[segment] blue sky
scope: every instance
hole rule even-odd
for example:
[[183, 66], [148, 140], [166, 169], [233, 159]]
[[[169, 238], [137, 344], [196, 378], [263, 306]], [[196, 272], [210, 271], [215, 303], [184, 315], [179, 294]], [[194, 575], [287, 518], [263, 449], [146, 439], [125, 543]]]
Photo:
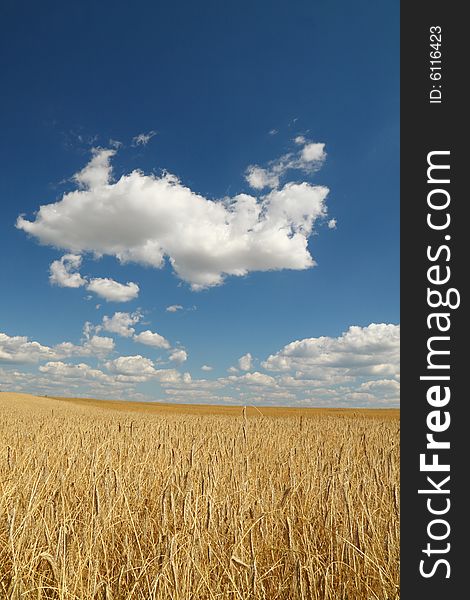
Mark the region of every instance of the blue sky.
[[[303, 405], [394, 406], [398, 399], [399, 279], [399, 17], [397, 2], [298, 2], [158, 2], [2, 3], [1, 38], [3, 89], [1, 99], [1, 207], [0, 384], [2, 389], [143, 399]], [[57, 202], [57, 219], [43, 208]], [[156, 259], [163, 252], [163, 267]]]

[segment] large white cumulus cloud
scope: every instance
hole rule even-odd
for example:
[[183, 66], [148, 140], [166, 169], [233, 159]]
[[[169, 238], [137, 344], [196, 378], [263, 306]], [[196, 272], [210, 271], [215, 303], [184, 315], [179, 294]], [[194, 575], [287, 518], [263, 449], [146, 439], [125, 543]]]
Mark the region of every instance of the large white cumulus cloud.
[[17, 220], [17, 227], [34, 236], [43, 244], [51, 245], [77, 255], [89, 252], [95, 255], [112, 255], [122, 262], [134, 262], [161, 269], [167, 257], [176, 273], [195, 290], [220, 284], [226, 275], [243, 275], [249, 272], [285, 269], [306, 269], [315, 264], [307, 248], [307, 241], [318, 218], [326, 215], [325, 201], [329, 189], [304, 182], [289, 183], [258, 198], [245, 194], [221, 201], [212, 201], [186, 187], [173, 175], [166, 173], [159, 177], [145, 174], [136, 170], [113, 181], [110, 161], [116, 150], [95, 149], [90, 163], [74, 177], [79, 189], [65, 194], [59, 202], [41, 206], [32, 222], [21, 215]]
[[398, 377], [399, 371], [399, 360], [400, 326], [395, 324], [373, 323], [366, 327], [352, 326], [338, 338], [326, 337], [308, 338], [295, 341], [285, 346], [277, 353], [269, 356], [262, 366], [269, 371], [294, 371], [304, 375], [317, 376], [321, 374], [331, 373], [358, 376]]

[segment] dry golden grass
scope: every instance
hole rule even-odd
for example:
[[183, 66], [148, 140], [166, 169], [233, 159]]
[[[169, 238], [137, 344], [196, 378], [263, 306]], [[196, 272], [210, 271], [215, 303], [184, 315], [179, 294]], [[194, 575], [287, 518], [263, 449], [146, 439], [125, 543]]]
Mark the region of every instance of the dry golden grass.
[[[188, 404], [140, 402], [132, 402], [112, 400], [104, 400], [85, 398], [72, 398], [56, 397], [55, 399], [70, 403], [129, 412], [143, 412], [153, 414], [184, 414], [201, 416], [202, 415], [229, 415], [239, 417], [242, 410], [240, 406], [204, 404]], [[257, 407], [253, 406], [246, 406], [246, 416], [293, 417], [302, 417], [330, 416], [368, 418], [399, 419], [399, 409], [356, 409], [334, 408], [296, 408], [280, 406]]]
[[331, 413], [326, 411], [270, 413], [243, 415], [239, 408], [224, 409], [225, 414], [210, 414], [192, 409], [169, 411], [147, 406], [144, 412], [120, 404], [117, 411], [95, 401], [74, 401], [0, 393], [0, 597], [15, 599], [81, 599], [308, 600], [396, 600], [399, 596], [399, 424], [397, 413], [381, 412], [364, 418], [362, 411]]

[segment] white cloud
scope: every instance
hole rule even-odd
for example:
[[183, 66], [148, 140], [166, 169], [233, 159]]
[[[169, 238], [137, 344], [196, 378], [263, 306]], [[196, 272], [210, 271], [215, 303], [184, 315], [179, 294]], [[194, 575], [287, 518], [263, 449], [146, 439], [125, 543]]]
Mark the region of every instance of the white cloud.
[[102, 357], [113, 351], [115, 347], [115, 343], [112, 338], [103, 336], [94, 335], [87, 338], [85, 342], [80, 345], [76, 345], [70, 342], [63, 342], [53, 347], [54, 352], [57, 357], [86, 356], [95, 356]]
[[0, 333], [0, 361], [10, 363], [34, 363], [46, 360], [52, 360], [74, 356], [94, 356], [101, 357], [106, 355], [114, 350], [114, 341], [112, 338], [94, 335], [90, 337], [87, 329], [84, 343], [79, 345], [74, 344], [70, 342], [62, 342], [51, 347], [41, 344], [36, 341], [31, 341], [25, 336], [9, 336], [4, 333]]
[[[399, 405], [399, 326], [391, 324], [372, 324], [366, 327], [353, 326], [337, 338], [329, 337], [307, 338], [290, 343], [261, 363], [270, 373], [258, 371], [241, 372], [232, 366], [230, 375], [212, 380], [193, 379], [188, 372], [182, 374], [174, 368], [158, 369], [155, 361], [141, 355], [119, 356], [104, 363], [107, 373], [84, 363], [70, 364], [62, 361], [63, 357], [86, 356], [102, 358], [114, 350], [114, 339], [95, 334], [101, 327], [85, 323], [83, 344], [77, 345], [67, 342], [51, 347], [45, 346], [21, 336], [12, 337], [0, 333], [0, 360], [7, 368], [0, 371], [2, 385], [26, 391], [56, 389], [56, 394], [80, 389], [93, 390], [99, 395], [111, 390], [132, 394], [136, 393], [135, 385], [156, 380], [174, 401], [207, 401], [246, 404], [254, 403], [308, 406], [393, 406]], [[114, 324], [127, 333], [141, 316], [116, 312]], [[15, 363], [31, 363], [47, 361], [39, 370], [39, 374], [22, 373], [14, 368]], [[185, 350], [178, 348], [172, 350], [170, 359], [181, 364], [188, 358]], [[241, 358], [240, 368], [252, 367], [249, 352]], [[204, 364], [201, 370], [209, 371], [213, 368]], [[225, 388], [226, 394], [213, 393]]]
[[170, 349], [170, 343], [164, 337], [157, 333], [146, 330], [134, 336], [134, 341], [139, 342], [146, 345], [155, 347], [159, 348]]
[[136, 331], [132, 326], [138, 323], [143, 316], [139, 313], [116, 312], [112, 317], [106, 316], [103, 317], [102, 325], [102, 329], [109, 332], [115, 333], [123, 337], [132, 337]]
[[279, 187], [281, 178], [290, 170], [299, 170], [305, 173], [311, 173], [319, 169], [322, 165], [326, 157], [325, 148], [325, 143], [308, 142], [303, 136], [297, 136], [294, 140], [296, 144], [303, 146], [300, 150], [294, 153], [288, 153], [275, 160], [271, 161], [266, 168], [255, 165], [250, 165], [245, 172], [245, 179], [253, 189], [261, 190], [267, 187], [271, 188], [275, 188]]
[[[324, 149], [325, 144], [321, 143], [308, 143], [302, 148], [301, 155], [301, 161], [304, 163], [319, 163], [323, 162], [325, 158], [325, 154]], [[299, 168], [304, 168], [303, 166]]]
[[[259, 198], [244, 193], [223, 201], [212, 201], [188, 189], [173, 175], [166, 173], [159, 177], [135, 171], [112, 182], [110, 160], [116, 150], [95, 149], [91, 162], [74, 177], [80, 189], [65, 194], [59, 202], [41, 206], [32, 222], [21, 216], [17, 219], [17, 227], [36, 237], [41, 243], [64, 249], [76, 255], [89, 252], [95, 255], [112, 255], [122, 262], [134, 262], [161, 269], [167, 256], [177, 275], [195, 290], [221, 284], [227, 275], [242, 276], [250, 272], [286, 269], [307, 269], [315, 264], [308, 250], [307, 242], [316, 220], [326, 214], [325, 202], [328, 188], [307, 183], [290, 183]], [[320, 161], [305, 162], [301, 157], [290, 157], [286, 163], [302, 165], [302, 170], [313, 170]]]
[[182, 381], [182, 377], [180, 373], [174, 369], [156, 369], [153, 361], [140, 355], [132, 356], [121, 356], [116, 359], [106, 362], [105, 366], [110, 372], [116, 374], [117, 381], [140, 383], [154, 379], [163, 384], [176, 384]]
[[387, 379], [381, 379], [364, 382], [360, 385], [360, 390], [371, 394], [376, 398], [379, 398], [385, 400], [393, 400], [397, 402], [399, 401], [400, 391], [400, 384], [397, 380]]
[[185, 403], [191, 402], [218, 403], [223, 403], [227, 402], [232, 403], [236, 402], [232, 396], [221, 396], [213, 393], [214, 391], [224, 387], [224, 383], [217, 380], [196, 379], [192, 379], [189, 373], [185, 373], [182, 378], [160, 382], [164, 388], [165, 394], [171, 396], [171, 401]]
[[90, 339], [91, 335], [96, 331], [96, 328], [91, 322], [87, 321], [84, 323], [83, 330], [83, 334], [86, 339]]
[[351, 326], [347, 331], [337, 338], [326, 337], [308, 338], [290, 343], [277, 353], [268, 357], [262, 365], [265, 369], [272, 371], [291, 371], [298, 372], [301, 376], [310, 375], [321, 379], [331, 375], [331, 373], [358, 376], [397, 376], [399, 372], [399, 337], [400, 329], [399, 325], [389, 324], [373, 324], [366, 327]]
[[183, 310], [183, 306], [179, 305], [171, 305], [167, 307], [166, 307], [165, 311], [173, 313], [179, 311], [179, 310]]
[[254, 165], [248, 167], [245, 176], [246, 180], [253, 189], [260, 190], [267, 187], [272, 188], [278, 187], [280, 182], [280, 174], [275, 171], [267, 169]]
[[169, 360], [174, 362], [181, 363], [186, 361], [188, 356], [186, 351], [181, 349], [176, 349], [170, 354], [169, 359]]
[[156, 371], [154, 367], [153, 361], [140, 355], [135, 355], [133, 356], [121, 356], [118, 358], [107, 362], [105, 365], [108, 370], [114, 373], [125, 375], [132, 375], [143, 376], [154, 375]]
[[328, 228], [331, 229], [336, 229], [337, 224], [337, 220], [333, 218], [328, 221]]
[[111, 157], [115, 155], [116, 151], [115, 149], [92, 148], [92, 159], [82, 170], [75, 174], [73, 178], [78, 185], [80, 189], [90, 190], [103, 187], [110, 181], [112, 173], [112, 168], [110, 164]]
[[252, 367], [252, 354], [248, 353], [238, 359], [238, 361], [239, 369], [243, 371], [250, 371]]
[[271, 386], [276, 387], [277, 384], [275, 378], [269, 375], [263, 373], [257, 372], [247, 373], [243, 375], [239, 376], [230, 376], [229, 379], [230, 381], [238, 383], [244, 383], [249, 385], [266, 386]]
[[203, 391], [208, 392], [208, 391], [222, 388], [227, 382], [227, 380], [219, 380], [197, 379], [191, 379], [190, 383], [187, 380], [184, 384], [180, 381], [181, 385], [177, 385], [165, 386], [166, 387], [172, 387], [186, 390], [190, 389]]
[[93, 394], [99, 397], [108, 394], [124, 394], [128, 398], [138, 399], [142, 395], [135, 392], [134, 385], [148, 380], [148, 376], [125, 375], [113, 373], [109, 374], [84, 363], [74, 364], [57, 361], [51, 361], [39, 368], [39, 372], [47, 376], [42, 378], [31, 374], [29, 390], [33, 386], [39, 389], [47, 390], [55, 388], [55, 393], [76, 395], [76, 391], [81, 393], [85, 390], [88, 395]]
[[101, 354], [108, 353], [114, 350], [115, 344], [114, 340], [111, 338], [103, 336], [93, 335], [86, 343], [85, 341], [84, 347], [90, 348], [94, 354]]
[[157, 132], [152, 130], [151, 132], [138, 134], [137, 136], [133, 137], [132, 144], [134, 146], [138, 146], [140, 145], [145, 146], [156, 134], [157, 136]]
[[350, 373], [348, 375], [344, 369], [337, 369], [331, 368], [326, 369], [311, 370], [306, 372], [299, 371], [295, 372], [295, 376], [289, 375], [283, 375], [278, 378], [279, 385], [287, 388], [291, 388], [317, 390], [328, 385], [330, 388], [342, 385], [351, 384], [356, 384], [357, 376]]
[[89, 280], [87, 277], [83, 277], [78, 271], [82, 263], [82, 256], [78, 254], [66, 254], [59, 259], [52, 262], [50, 266], [50, 282], [61, 287], [78, 288], [86, 285], [86, 289], [109, 301], [126, 302], [136, 298], [139, 293], [139, 286], [131, 281], [126, 284], [122, 284], [110, 278], [93, 278]]
[[269, 135], [273, 136], [277, 134], [278, 134], [278, 130], [273, 128], [273, 130], [272, 128], [269, 132], [268, 131]]
[[201, 370], [207, 372], [212, 371], [213, 369], [213, 367], [208, 365], [202, 365]]
[[379, 389], [384, 391], [384, 393], [396, 393], [400, 390], [400, 385], [398, 381], [389, 379], [379, 379], [381, 380], [368, 381], [362, 384], [360, 388], [367, 390], [372, 390]]
[[82, 260], [81, 255], [71, 254], [65, 254], [61, 259], [53, 261], [50, 266], [50, 275], [49, 279], [51, 283], [62, 287], [77, 288], [86, 284], [86, 280], [76, 270], [80, 268]]
[[88, 284], [86, 289], [93, 292], [107, 301], [126, 302], [135, 299], [139, 293], [139, 287], [136, 283], [130, 282], [126, 284], [121, 284], [110, 278], [92, 278]]
[[39, 367], [39, 371], [47, 374], [56, 378], [68, 378], [82, 380], [86, 379], [98, 380], [109, 383], [112, 382], [110, 378], [99, 369], [94, 369], [85, 363], [73, 364], [68, 364], [61, 361], [51, 361], [46, 364]]
[[160, 383], [165, 384], [176, 384], [181, 382], [181, 374], [174, 369], [161, 369], [156, 371], [155, 377]]
[[43, 345], [36, 341], [29, 341], [28, 337], [24, 336], [9, 336], [4, 333], [0, 333], [0, 360], [9, 363], [32, 363], [53, 358], [57, 355], [52, 348]]

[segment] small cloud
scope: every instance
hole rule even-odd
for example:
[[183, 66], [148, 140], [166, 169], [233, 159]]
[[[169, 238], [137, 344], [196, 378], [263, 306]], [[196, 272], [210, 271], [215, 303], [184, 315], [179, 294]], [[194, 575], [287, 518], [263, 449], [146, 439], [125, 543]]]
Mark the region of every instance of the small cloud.
[[166, 312], [170, 312], [172, 313], [176, 312], [180, 310], [183, 310], [183, 306], [179, 305], [171, 305], [165, 308]]
[[136, 298], [139, 293], [139, 286], [133, 282], [127, 282], [127, 284], [122, 284], [110, 278], [92, 278], [85, 289], [93, 292], [107, 301], [122, 302], [127, 302]]
[[298, 136], [293, 140], [297, 145], [302, 146], [297, 152], [291, 152], [283, 155], [277, 159], [270, 161], [267, 167], [262, 167], [258, 165], [250, 165], [245, 172], [245, 179], [253, 189], [260, 190], [267, 188], [275, 189], [279, 187], [281, 178], [290, 170], [299, 170], [308, 174], [313, 173], [321, 167], [326, 157], [325, 148], [325, 143], [308, 142], [304, 136]]
[[252, 354], [248, 353], [238, 359], [238, 361], [239, 369], [243, 371], [250, 371], [252, 367]]
[[247, 373], [234, 379], [236, 383], [245, 383], [250, 385], [269, 386], [276, 387], [276, 380], [271, 376], [263, 373], [257, 372]]
[[213, 367], [208, 365], [203, 365], [201, 368], [202, 371], [208, 372], [213, 370]]
[[153, 131], [151, 131], [147, 133], [143, 133], [139, 134], [132, 139], [132, 144], [134, 147], [139, 146], [146, 146], [151, 139], [156, 135], [157, 135], [157, 132], [152, 130]]
[[135, 355], [133, 356], [121, 356], [116, 359], [105, 363], [106, 368], [111, 372], [123, 375], [138, 376], [148, 376], [156, 373], [153, 362], [149, 359], [140, 355]]
[[89, 340], [91, 336], [96, 329], [91, 322], [87, 321], [84, 324], [83, 330], [83, 334], [85, 338], [85, 339]]
[[174, 362], [181, 363], [185, 362], [186, 361], [188, 356], [186, 351], [181, 349], [177, 349], [172, 352], [169, 357], [169, 360]]
[[150, 330], [146, 330], [134, 336], [134, 341], [139, 342], [146, 345], [161, 348], [168, 349], [170, 348], [170, 344], [166, 338], [155, 332], [151, 332]]
[[307, 143], [303, 148], [301, 154], [301, 158], [303, 162], [309, 163], [313, 162], [317, 163], [323, 161], [325, 156], [324, 148], [325, 144], [323, 143]]
[[92, 159], [84, 168], [73, 176], [73, 180], [77, 183], [80, 189], [85, 190], [89, 190], [103, 187], [110, 181], [112, 173], [112, 168], [110, 164], [111, 157], [115, 155], [116, 151], [115, 149], [92, 148]]
[[240, 371], [235, 367], [232, 366], [227, 369], [227, 372], [232, 373], [237, 373]]
[[[52, 262], [50, 266], [50, 274], [49, 279], [52, 284], [60, 287], [77, 288], [85, 286], [88, 291], [92, 292], [108, 301], [126, 302], [136, 298], [139, 293], [139, 286], [131, 281], [126, 284], [122, 284], [110, 278], [93, 278], [83, 277], [78, 271], [82, 263], [82, 259], [81, 255], [75, 254], [66, 254], [59, 259]], [[91, 300], [93, 296], [87, 295], [85, 300]]]
[[268, 131], [269, 135], [273, 136], [277, 134], [278, 134], [278, 130], [273, 128], [273, 130], [272, 128], [269, 132]]
[[103, 355], [113, 351], [115, 346], [115, 342], [112, 338], [101, 336], [96, 335], [92, 335], [85, 343], [82, 348], [86, 351], [89, 350], [91, 354], [98, 355]]
[[279, 187], [279, 175], [274, 172], [255, 165], [251, 165], [253, 166], [248, 167], [246, 171], [245, 178], [248, 183], [253, 189], [260, 190], [267, 187], [274, 188]]
[[333, 218], [328, 221], [328, 228], [331, 229], [336, 229], [337, 224], [337, 220]]
[[156, 378], [162, 383], [168, 384], [172, 384], [179, 383], [181, 379], [181, 374], [174, 369], [161, 369], [156, 371]]
[[132, 337], [136, 331], [132, 326], [139, 322], [143, 318], [141, 314], [137, 312], [132, 314], [124, 312], [116, 312], [112, 317], [104, 316], [100, 329], [120, 335], [123, 337]]
[[80, 274], [77, 270], [80, 268], [82, 260], [81, 255], [67, 254], [60, 259], [52, 262], [50, 266], [50, 274], [49, 279], [51, 283], [60, 287], [77, 288], [86, 284], [87, 282]]

